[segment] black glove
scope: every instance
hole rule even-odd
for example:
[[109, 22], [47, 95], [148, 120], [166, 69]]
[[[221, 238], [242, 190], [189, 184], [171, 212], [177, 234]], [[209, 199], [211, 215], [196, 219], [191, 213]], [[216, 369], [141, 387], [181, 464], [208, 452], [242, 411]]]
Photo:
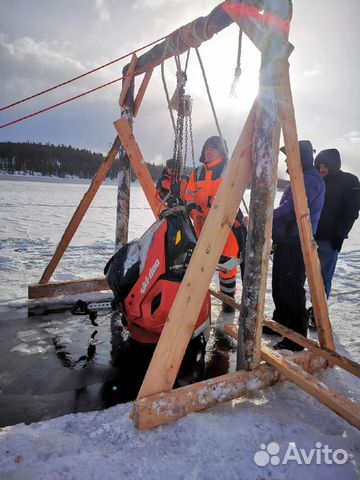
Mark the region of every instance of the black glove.
[[334, 249], [339, 251], [340, 252], [341, 250], [344, 239], [345, 238], [339, 237], [333, 237], [331, 240], [331, 244]]

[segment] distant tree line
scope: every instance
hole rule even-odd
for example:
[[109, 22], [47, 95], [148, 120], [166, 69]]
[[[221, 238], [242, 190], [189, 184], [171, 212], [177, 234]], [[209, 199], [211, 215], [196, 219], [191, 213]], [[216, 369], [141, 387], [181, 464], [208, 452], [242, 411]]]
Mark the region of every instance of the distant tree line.
[[[0, 170], [10, 174], [18, 172], [23, 172], [29, 175], [34, 175], [51, 176], [63, 178], [68, 177], [77, 177], [85, 179], [93, 178], [104, 158], [102, 154], [83, 149], [74, 148], [70, 146], [61, 145], [57, 146], [49, 143], [45, 144], [28, 142], [24, 143], [0, 142]], [[151, 163], [146, 163], [154, 182], [158, 180], [162, 173], [164, 166]], [[115, 179], [119, 168], [119, 162], [116, 158], [106, 178]], [[277, 188], [284, 189], [289, 182], [288, 180], [278, 179]], [[136, 179], [136, 174], [132, 170], [131, 175], [132, 182]], [[186, 168], [185, 173], [191, 174], [191, 168]]]
[[[0, 170], [10, 174], [18, 172], [23, 172], [29, 175], [34, 175], [51, 176], [63, 178], [68, 177], [77, 177], [87, 179], [94, 176], [105, 157], [101, 153], [97, 153], [84, 149], [80, 149], [69, 146], [62, 145], [56, 146], [52, 144], [29, 143], [0, 142]], [[163, 166], [147, 163], [150, 172], [155, 182], [161, 175]], [[108, 174], [107, 178], [116, 179], [119, 166], [119, 162], [116, 158]], [[132, 171], [132, 181], [136, 178], [135, 173]]]

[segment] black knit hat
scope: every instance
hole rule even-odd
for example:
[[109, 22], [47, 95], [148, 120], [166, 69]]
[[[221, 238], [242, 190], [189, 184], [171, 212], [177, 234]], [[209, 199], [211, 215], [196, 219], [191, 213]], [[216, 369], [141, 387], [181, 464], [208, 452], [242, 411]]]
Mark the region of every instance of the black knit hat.
[[211, 146], [215, 148], [219, 152], [220, 156], [224, 157], [225, 159], [227, 156], [227, 145], [225, 140], [222, 140], [220, 136], [212, 136], [207, 139], [204, 144], [202, 150], [200, 158], [200, 162], [203, 163], [205, 160], [205, 150], [206, 148]]

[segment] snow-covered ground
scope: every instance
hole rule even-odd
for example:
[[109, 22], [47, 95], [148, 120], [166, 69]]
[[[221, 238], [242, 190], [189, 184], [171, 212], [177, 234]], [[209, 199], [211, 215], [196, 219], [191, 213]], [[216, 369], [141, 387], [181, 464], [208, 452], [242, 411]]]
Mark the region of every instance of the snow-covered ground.
[[[119, 479], [126, 477], [130, 479], [286, 479], [318, 479], [359, 478], [359, 432], [342, 419], [292, 384], [282, 384], [257, 394], [252, 398], [225, 403], [206, 412], [189, 415], [173, 424], [145, 432], [138, 432], [129, 418], [131, 403], [119, 405], [103, 411], [70, 415], [28, 425], [21, 424], [0, 429], [0, 479]], [[27, 283], [38, 281], [75, 208], [86, 190], [86, 185], [76, 184], [0, 181], [0, 309], [17, 308], [25, 303]], [[54, 276], [57, 280], [99, 276], [113, 248], [116, 189], [112, 186], [104, 186], [101, 190]], [[328, 303], [338, 350], [359, 360], [359, 292], [347, 293], [357, 289], [360, 282], [360, 226], [358, 221], [340, 256], [334, 286], [334, 294]], [[134, 185], [132, 192], [130, 238], [138, 237], [152, 221], [152, 214], [139, 188]], [[336, 368], [317, 375], [330, 387], [359, 402], [359, 382], [349, 374]], [[271, 296], [268, 290], [266, 309], [271, 314]]]

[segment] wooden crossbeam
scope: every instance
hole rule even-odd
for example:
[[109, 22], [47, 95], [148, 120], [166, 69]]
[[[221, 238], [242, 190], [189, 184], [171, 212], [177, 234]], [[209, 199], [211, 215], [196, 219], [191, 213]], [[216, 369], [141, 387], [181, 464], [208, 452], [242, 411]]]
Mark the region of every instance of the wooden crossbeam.
[[112, 165], [120, 148], [120, 142], [117, 136], [111, 148], [103, 162], [102, 162], [87, 191], [84, 195], [68, 225], [58, 245], [52, 258], [46, 268], [39, 282], [40, 284], [44, 284], [48, 282], [77, 230], [91, 203]]
[[135, 140], [129, 121], [126, 118], [122, 118], [113, 123], [121, 140], [121, 142], [129, 158], [141, 185], [150, 206], [156, 218], [157, 218], [160, 204], [157, 200], [155, 193], [155, 186], [138, 145]]
[[32, 284], [28, 285], [28, 298], [31, 299], [51, 298], [65, 296], [82, 293], [99, 291], [104, 290], [109, 290], [110, 288], [107, 282], [106, 278], [89, 278], [91, 279], [86, 279], [61, 282], [52, 282], [44, 284]]
[[[164, 393], [160, 393], [137, 399], [134, 405], [133, 416], [136, 426], [141, 430], [147, 429], [172, 422], [192, 412], [198, 412], [209, 408], [217, 404], [255, 393], [260, 390], [285, 380], [276, 369], [266, 364], [262, 364], [252, 371], [238, 371], [180, 388]], [[326, 368], [326, 360], [310, 352], [301, 352], [294, 355], [292, 360], [306, 370], [312, 373]]]
[[205, 223], [193, 254], [164, 327], [137, 398], [171, 390], [175, 381], [181, 362], [190, 339], [204, 299], [217, 264], [226, 241], [245, 190], [251, 176], [252, 167], [251, 160], [251, 151], [254, 128], [255, 106], [253, 106], [225, 173], [212, 207]]
[[328, 387], [318, 379], [314, 377], [299, 366], [291, 359], [283, 357], [280, 353], [276, 352], [263, 344], [261, 348], [262, 354], [262, 358], [290, 380], [332, 410], [345, 419], [356, 428], [360, 430], [360, 409], [358, 405], [342, 396]]
[[321, 346], [334, 350], [334, 344], [331, 325], [329, 320], [328, 311], [320, 265], [316, 244], [313, 238], [311, 222], [304, 182], [303, 174], [301, 164], [294, 109], [290, 84], [289, 71], [289, 64], [287, 60], [278, 61], [277, 68], [277, 87], [279, 99], [279, 113], [281, 121], [285, 143], [288, 169], [290, 177], [297, 221], [306, 271], [315, 317], [317, 329]]

